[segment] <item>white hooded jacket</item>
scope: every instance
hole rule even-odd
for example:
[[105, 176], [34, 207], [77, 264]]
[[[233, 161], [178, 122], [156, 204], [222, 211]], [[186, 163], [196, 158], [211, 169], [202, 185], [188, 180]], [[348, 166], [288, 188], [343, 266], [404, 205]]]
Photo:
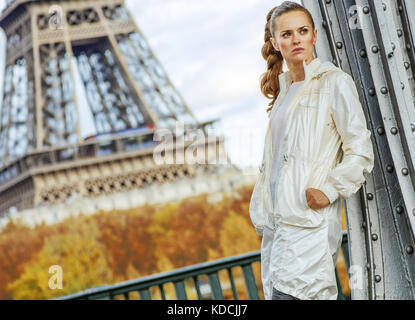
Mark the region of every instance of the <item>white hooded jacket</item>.
[[[263, 161], [260, 167], [260, 172], [251, 197], [249, 211], [251, 220], [258, 234], [263, 236], [261, 250], [261, 270], [265, 299], [270, 299], [273, 286], [285, 293], [303, 299], [337, 299], [337, 288], [335, 276], [335, 264], [342, 237], [341, 222], [341, 199], [346, 199], [359, 190], [365, 181], [364, 175], [372, 171], [374, 164], [373, 146], [355, 84], [351, 76], [330, 62], [322, 62], [316, 58], [307, 65], [304, 61], [305, 80], [288, 106], [285, 117], [285, 128], [282, 137], [277, 159], [273, 159], [271, 126], [272, 118], [283, 100], [292, 81], [289, 71], [279, 75], [280, 93], [269, 116], [268, 128], [265, 139]], [[316, 211], [308, 206], [305, 193], [307, 188], [314, 188], [323, 192], [330, 201], [330, 205]], [[275, 190], [275, 194], [271, 194], [270, 181], [271, 162], [276, 160], [278, 169]]]

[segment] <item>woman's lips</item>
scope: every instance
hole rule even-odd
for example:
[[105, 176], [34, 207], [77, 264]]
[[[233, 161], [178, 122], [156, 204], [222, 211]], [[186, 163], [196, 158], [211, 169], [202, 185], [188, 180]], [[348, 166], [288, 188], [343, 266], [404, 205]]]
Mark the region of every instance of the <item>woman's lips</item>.
[[302, 48], [296, 48], [298, 49], [294, 49], [293, 52], [294, 53], [301, 52], [305, 50]]

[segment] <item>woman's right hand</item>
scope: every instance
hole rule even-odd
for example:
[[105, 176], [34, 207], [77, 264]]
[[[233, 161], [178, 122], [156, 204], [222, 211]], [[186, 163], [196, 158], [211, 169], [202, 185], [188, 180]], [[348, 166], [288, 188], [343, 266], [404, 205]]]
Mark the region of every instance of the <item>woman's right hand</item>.
[[326, 195], [321, 191], [316, 189], [311, 188], [307, 188], [309, 189], [306, 189], [306, 198], [308, 205], [311, 209], [316, 210], [324, 208], [331, 204], [330, 203], [330, 202]]

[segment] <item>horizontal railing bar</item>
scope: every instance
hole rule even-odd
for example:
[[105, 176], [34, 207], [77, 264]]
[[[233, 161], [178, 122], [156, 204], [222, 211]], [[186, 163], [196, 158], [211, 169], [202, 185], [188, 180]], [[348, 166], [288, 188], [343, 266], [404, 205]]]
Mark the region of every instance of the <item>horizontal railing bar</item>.
[[134, 291], [158, 285], [162, 283], [167, 283], [181, 281], [202, 274], [206, 274], [219, 271], [225, 269], [260, 261], [260, 250], [232, 257], [229, 257], [214, 261], [207, 262], [162, 273], [148, 276], [138, 279], [131, 280], [113, 285], [106, 285], [89, 289], [79, 293], [57, 298], [55, 299], [78, 299], [83, 297], [111, 292], [115, 295], [124, 293], [126, 291]]
[[[110, 294], [113, 296], [123, 294], [127, 292], [145, 290], [151, 287], [158, 286], [167, 283], [175, 283], [206, 274], [206, 275], [235, 267], [242, 267], [260, 261], [261, 258], [259, 250], [231, 257], [224, 258], [219, 260], [206, 262], [162, 273], [152, 275], [137, 279], [127, 281], [113, 285], [106, 285], [93, 288], [77, 293], [52, 299], [53, 300], [80, 299], [89, 299], [100, 298]], [[347, 232], [343, 233], [342, 243], [347, 243]]]

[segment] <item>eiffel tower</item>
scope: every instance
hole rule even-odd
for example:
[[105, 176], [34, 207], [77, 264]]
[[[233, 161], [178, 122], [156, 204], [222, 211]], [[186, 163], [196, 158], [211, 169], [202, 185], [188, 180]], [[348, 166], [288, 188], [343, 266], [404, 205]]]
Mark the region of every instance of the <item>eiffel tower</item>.
[[[7, 54], [4, 80], [3, 103], [0, 116], [0, 215], [13, 208], [19, 210], [57, 203], [61, 203], [74, 196], [91, 197], [173, 181], [183, 177], [196, 177], [200, 171], [211, 174], [218, 171], [221, 166], [193, 163], [158, 165], [154, 163], [155, 133], [160, 129], [173, 130], [178, 122], [183, 124], [183, 137], [189, 136], [197, 130], [204, 132], [215, 125], [216, 119], [200, 124], [171, 82], [162, 66], [153, 53], [145, 37], [135, 23], [123, 0], [81, 0], [77, 1], [61, 0], [55, 1], [15, 0], [8, 2], [0, 17], [0, 25], [7, 36]], [[91, 113], [96, 134], [88, 138], [81, 136], [80, 119], [85, 104], [81, 103], [78, 86], [85, 92], [86, 104]], [[202, 142], [208, 152], [225, 155], [222, 136]], [[177, 157], [184, 150], [173, 149], [172, 153]]]

